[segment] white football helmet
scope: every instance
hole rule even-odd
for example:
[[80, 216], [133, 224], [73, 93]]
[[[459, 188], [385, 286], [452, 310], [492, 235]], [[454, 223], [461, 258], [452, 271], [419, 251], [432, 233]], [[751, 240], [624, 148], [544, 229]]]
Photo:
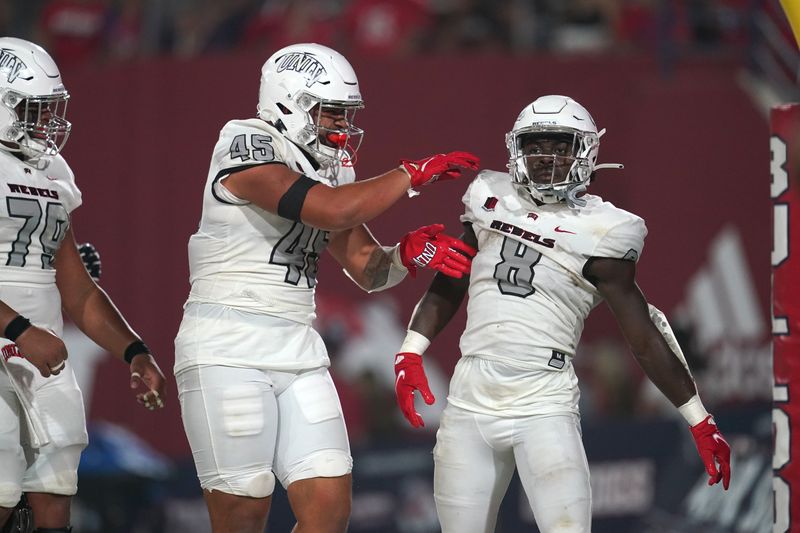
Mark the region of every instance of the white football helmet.
[[62, 82], [59, 70], [52, 58], [42, 47], [25, 40], [3, 36], [0, 40], [0, 149], [21, 153], [26, 163], [37, 168], [45, 168], [52, 157], [58, 154], [68, 139], [72, 127], [65, 117], [67, 103], [69, 96]]
[[[288, 46], [274, 53], [263, 65], [259, 95], [258, 116], [274, 125], [291, 140], [305, 149], [320, 163], [323, 176], [334, 177], [342, 165], [352, 165], [363, 136], [364, 131], [354, 126], [355, 111], [364, 107], [356, 74], [347, 60], [333, 49], [315, 43], [305, 43]], [[340, 127], [325, 128], [319, 122], [324, 111], [340, 117]]]
[[599, 131], [592, 117], [586, 109], [572, 98], [558, 95], [541, 96], [524, 108], [517, 118], [512, 130], [506, 136], [506, 143], [509, 154], [508, 168], [515, 184], [524, 187], [532, 198], [542, 203], [554, 203], [565, 200], [570, 207], [582, 206], [587, 203], [581, 199], [577, 195], [585, 191], [595, 170], [602, 168], [623, 168], [618, 164], [597, 165], [600, 137], [605, 133], [605, 129]]

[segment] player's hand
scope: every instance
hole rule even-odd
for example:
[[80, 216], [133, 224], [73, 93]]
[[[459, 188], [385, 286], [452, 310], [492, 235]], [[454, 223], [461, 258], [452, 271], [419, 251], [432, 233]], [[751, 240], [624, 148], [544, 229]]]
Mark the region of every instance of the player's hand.
[[425, 372], [422, 363], [422, 356], [407, 351], [396, 355], [394, 367], [396, 376], [395, 391], [398, 404], [404, 416], [415, 428], [424, 427], [424, 421], [414, 406], [414, 391], [418, 389], [427, 405], [435, 403], [435, 398], [430, 390]]
[[63, 369], [68, 356], [66, 347], [61, 339], [50, 331], [32, 324], [19, 335], [15, 343], [20, 353], [37, 368], [43, 377], [48, 377], [59, 374]]
[[101, 262], [99, 253], [94, 245], [90, 243], [83, 243], [78, 246], [78, 250], [81, 258], [87, 271], [94, 281], [98, 281], [101, 276]]
[[401, 262], [409, 271], [413, 278], [416, 274], [417, 268], [429, 267], [451, 277], [458, 278], [470, 273], [472, 257], [477, 253], [475, 249], [458, 239], [442, 233], [444, 226], [440, 223], [422, 227], [407, 234], [402, 238], [399, 244], [399, 250]]
[[157, 408], [163, 408], [165, 404], [164, 398], [165, 378], [162, 372], [152, 356], [147, 353], [142, 353], [133, 357], [131, 361], [130, 368], [131, 375], [130, 384], [131, 389], [137, 390], [142, 384], [147, 389], [142, 392], [136, 390], [136, 398], [139, 403], [151, 411]]
[[729, 487], [731, 473], [730, 464], [730, 457], [731, 453], [730, 446], [720, 432], [712, 416], [708, 415], [702, 422], [690, 427], [697, 448], [709, 476], [708, 484], [712, 485], [721, 481], [725, 490]]
[[417, 161], [404, 159], [399, 162], [411, 178], [411, 189], [440, 180], [448, 180], [460, 177], [463, 168], [477, 170], [480, 161], [478, 157], [468, 152], [452, 152], [445, 154], [437, 154]]

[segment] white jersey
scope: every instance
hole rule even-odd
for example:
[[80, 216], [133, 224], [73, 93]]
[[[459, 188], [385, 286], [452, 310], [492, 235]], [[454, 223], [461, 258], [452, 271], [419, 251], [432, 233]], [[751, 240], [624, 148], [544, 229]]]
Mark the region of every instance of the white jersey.
[[[565, 371], [572, 373], [571, 363], [588, 314], [602, 299], [597, 290], [583, 275], [583, 268], [590, 257], [602, 257], [639, 260], [647, 230], [642, 219], [592, 195], [583, 195], [588, 205], [575, 210], [562, 203], [538, 206], [522, 196], [526, 191], [514, 185], [509, 174], [483, 170], [470, 185], [463, 198], [466, 209], [461, 221], [471, 223], [477, 238], [479, 251], [473, 260], [470, 280], [467, 325], [460, 341], [462, 355], [497, 361], [510, 369], [517, 368], [530, 377], [539, 372]], [[575, 380], [570, 377], [565, 383], [572, 387]]]
[[[282, 369], [311, 367], [327, 364], [327, 355], [317, 347], [322, 343], [310, 326], [315, 316], [315, 291], [318, 259], [328, 243], [328, 232], [281, 217], [235, 196], [224, 187], [224, 179], [232, 173], [254, 166], [269, 164], [281, 164], [327, 186], [333, 187], [353, 182], [356, 175], [351, 167], [342, 167], [333, 181], [318, 174], [316, 164], [296, 145], [287, 139], [275, 128], [261, 119], [231, 120], [223, 128], [213, 153], [203, 197], [203, 208], [199, 229], [189, 240], [189, 253], [191, 289], [176, 345], [176, 371], [193, 364], [222, 364]], [[293, 329], [292, 340], [284, 339], [288, 345], [315, 346], [304, 354], [294, 349], [279, 350], [283, 343], [270, 337], [257, 337], [264, 324], [275, 322], [275, 318], [294, 323], [305, 330]], [[247, 341], [238, 345], [230, 328], [246, 330]], [[217, 320], [209, 320], [209, 316], [237, 317], [225, 326]], [[215, 305], [219, 310], [197, 307]]]
[[314, 297], [318, 258], [328, 243], [328, 233], [266, 211], [246, 201], [237, 199], [223, 187], [221, 181], [231, 173], [262, 164], [282, 164], [315, 180], [331, 186], [352, 182], [355, 178], [352, 168], [342, 167], [335, 183], [320, 177], [312, 163], [298, 147], [261, 119], [233, 120], [226, 124], [215, 147], [204, 192], [203, 209], [199, 229], [189, 240], [190, 280], [193, 287], [188, 301], [212, 302], [256, 312], [270, 314], [309, 324], [314, 320]]
[[[72, 171], [60, 155], [55, 156], [45, 170], [39, 170], [26, 164], [10, 153], [0, 150], [0, 283], [32, 286], [55, 285], [54, 257], [69, 227], [70, 213], [81, 204], [81, 194], [76, 185]], [[5, 302], [14, 307], [14, 302]]]
[[[63, 331], [60, 294], [55, 282], [54, 256], [61, 245], [70, 223], [70, 213], [81, 204], [81, 194], [76, 186], [72, 171], [60, 155], [53, 157], [46, 169], [40, 170], [26, 164], [10, 153], [0, 150], [0, 300], [38, 326], [49, 329], [61, 338]], [[0, 367], [0, 395], [6, 408], [0, 411], [0, 450], [25, 450], [25, 456], [6, 453], [0, 455], [0, 485], [6, 487], [6, 495], [16, 489], [28, 492], [43, 492], [70, 495], [77, 491], [77, 469], [81, 451], [88, 443], [82, 397], [69, 361], [65, 369], [57, 376], [43, 378], [10, 340], [0, 337], [0, 356], [6, 360]], [[33, 450], [38, 444], [32, 436], [30, 419], [36, 413], [45, 434], [37, 437], [49, 441], [49, 445]], [[24, 397], [32, 412], [17, 400]]]

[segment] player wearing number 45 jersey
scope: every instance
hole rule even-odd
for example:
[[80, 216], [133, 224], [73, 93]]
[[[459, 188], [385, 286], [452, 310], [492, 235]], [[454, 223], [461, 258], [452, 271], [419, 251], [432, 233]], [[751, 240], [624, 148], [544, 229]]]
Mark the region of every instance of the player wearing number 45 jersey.
[[[69, 531], [70, 499], [77, 491], [77, 470], [81, 452], [87, 443], [83, 402], [61, 337], [63, 309], [73, 322], [97, 344], [129, 363], [132, 387], [145, 386], [144, 391], [135, 391], [138, 401], [150, 410], [163, 406], [164, 377], [144, 343], [134, 333], [106, 295], [89, 276], [75, 242], [70, 217], [82, 200], [71, 170], [60, 153], [72, 128], [65, 115], [68, 96], [55, 63], [41, 47], [20, 39], [4, 37], [0, 42], [0, 531], [20, 531], [24, 524], [30, 524], [28, 507], [21, 505], [14, 509], [24, 492], [33, 514], [32, 528], [53, 533]], [[81, 251], [87, 264], [99, 277], [99, 258], [90, 246], [84, 246]]]
[[458, 177], [462, 168], [477, 169], [477, 158], [467, 153], [440, 154], [417, 161], [403, 160], [400, 167], [368, 180], [356, 182], [353, 165], [363, 132], [354, 125], [354, 113], [363, 106], [355, 73], [346, 59], [332, 49], [314, 44], [298, 44], [277, 51], [263, 65], [257, 118], [226, 123], [213, 152], [205, 189], [200, 226], [189, 242], [191, 289], [177, 338], [175, 370], [185, 427], [209, 511], [213, 532], [261, 533], [264, 529], [276, 478], [285, 487], [297, 522], [294, 532], [344, 532], [350, 515], [351, 456], [339, 400], [327, 370], [330, 362], [321, 338], [310, 326], [315, 315], [314, 297], [319, 256], [327, 249], [351, 279], [368, 292], [395, 286], [411, 271], [426, 265], [456, 278], [469, 271], [471, 247], [441, 233], [442, 225], [425, 226], [404, 236], [396, 247], [381, 247], [364, 225], [406, 194], [434, 181]]
[[605, 299], [643, 370], [687, 420], [712, 484], [721, 481], [727, 490], [730, 477], [730, 449], [701, 403], [682, 353], [663, 314], [647, 303], [635, 281], [635, 269], [647, 230], [642, 219], [593, 195], [583, 194], [596, 169], [621, 166], [596, 164], [601, 134], [589, 113], [570, 97], [543, 96], [524, 108], [506, 139], [510, 173], [482, 171], [464, 194], [464, 241], [477, 249], [470, 276], [452, 280], [437, 275], [415, 310], [407, 337], [395, 359], [397, 400], [404, 414], [415, 428], [424, 423], [414, 408], [413, 392], [418, 389], [427, 403], [434, 403], [422, 366], [422, 353], [451, 318], [468, 292], [467, 323], [460, 342], [462, 357], [455, 368], [434, 451], [435, 468], [434, 493], [443, 533], [481, 533], [494, 531], [498, 508], [516, 467], [541, 533], [582, 533], [591, 531], [589, 470], [581, 438], [578, 408], [579, 391], [572, 361], [587, 315]]

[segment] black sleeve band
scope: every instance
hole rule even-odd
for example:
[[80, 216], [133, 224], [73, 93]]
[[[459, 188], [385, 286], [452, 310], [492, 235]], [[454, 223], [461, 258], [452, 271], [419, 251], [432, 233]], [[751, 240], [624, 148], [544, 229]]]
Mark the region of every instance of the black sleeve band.
[[9, 322], [4, 331], [4, 337], [13, 342], [16, 342], [17, 338], [27, 329], [31, 326], [30, 320], [21, 315], [18, 315]]
[[237, 205], [225, 200], [218, 195], [215, 189], [216, 183], [232, 174], [258, 166], [270, 165], [275, 164], [280, 164], [286, 166], [282, 161], [270, 161], [262, 163], [241, 165], [222, 169], [215, 177], [210, 186], [210, 191], [214, 198], [221, 203], [228, 205]]
[[289, 188], [279, 201], [277, 210], [277, 214], [284, 218], [298, 222], [302, 222], [300, 216], [304, 202], [309, 190], [320, 183], [302, 174]]
[[125, 350], [123, 357], [125, 361], [129, 364], [131, 363], [133, 358], [137, 355], [145, 353], [150, 354], [150, 350], [144, 342], [140, 340], [137, 340], [130, 343]]

